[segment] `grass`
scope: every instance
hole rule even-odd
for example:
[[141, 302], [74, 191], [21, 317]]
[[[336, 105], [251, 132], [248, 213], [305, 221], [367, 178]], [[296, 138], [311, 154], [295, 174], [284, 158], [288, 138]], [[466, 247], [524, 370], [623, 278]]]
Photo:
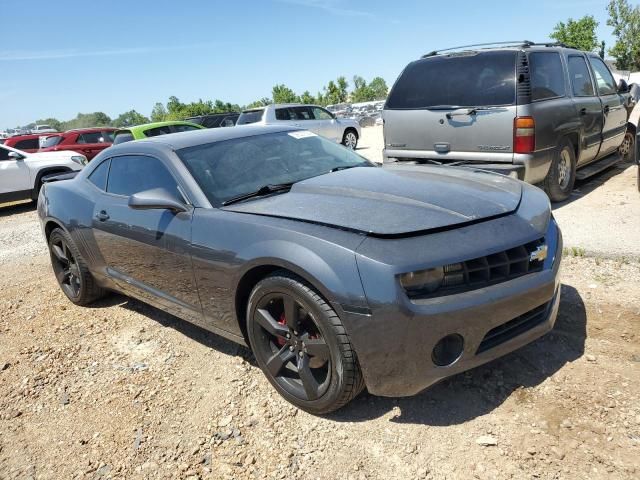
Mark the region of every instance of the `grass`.
[[584, 257], [586, 252], [586, 250], [582, 247], [564, 247], [563, 250], [563, 256]]

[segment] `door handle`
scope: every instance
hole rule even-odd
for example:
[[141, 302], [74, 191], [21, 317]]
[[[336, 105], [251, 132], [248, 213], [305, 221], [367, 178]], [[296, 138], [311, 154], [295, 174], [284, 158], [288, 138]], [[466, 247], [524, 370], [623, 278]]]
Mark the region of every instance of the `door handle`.
[[608, 114], [610, 110], [610, 106], [609, 105], [605, 105], [604, 109], [604, 113], [607, 114]]
[[103, 222], [109, 219], [110, 218], [108, 214], [103, 210], [96, 214], [96, 219]]
[[587, 109], [585, 108], [581, 108], [579, 112], [581, 116], [583, 116], [587, 114]]

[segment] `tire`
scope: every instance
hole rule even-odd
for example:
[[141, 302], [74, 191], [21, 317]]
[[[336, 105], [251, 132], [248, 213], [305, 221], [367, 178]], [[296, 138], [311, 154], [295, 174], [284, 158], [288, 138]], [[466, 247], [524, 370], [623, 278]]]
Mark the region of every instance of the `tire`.
[[247, 330], [250, 344], [258, 364], [271, 384], [286, 400], [301, 409], [313, 414], [325, 414], [341, 408], [358, 395], [364, 388], [364, 382], [355, 352], [338, 315], [311, 286], [298, 277], [286, 271], [277, 271], [260, 281], [254, 288], [249, 298], [247, 309]]
[[623, 159], [624, 162], [631, 162], [634, 158], [634, 151], [636, 147], [636, 139], [635, 132], [629, 128], [628, 128], [622, 143], [618, 150]]
[[560, 144], [560, 147], [556, 153], [550, 166], [549, 171], [543, 182], [543, 187], [552, 202], [559, 202], [567, 199], [573, 190], [576, 176], [576, 163], [575, 152], [573, 146], [569, 140], [563, 139]]
[[49, 238], [49, 249], [53, 270], [59, 285], [69, 300], [76, 305], [87, 305], [105, 295], [105, 290], [98, 286], [73, 241], [63, 229], [55, 228]]
[[352, 150], [356, 149], [358, 141], [358, 136], [357, 132], [353, 129], [348, 129], [343, 133], [342, 145]]

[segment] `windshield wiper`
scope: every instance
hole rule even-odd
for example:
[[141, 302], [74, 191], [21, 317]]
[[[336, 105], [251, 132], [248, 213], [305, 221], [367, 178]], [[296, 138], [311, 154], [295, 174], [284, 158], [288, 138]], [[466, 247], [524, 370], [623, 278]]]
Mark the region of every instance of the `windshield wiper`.
[[480, 106], [476, 107], [461, 107], [455, 111], [446, 113], [446, 117], [450, 119], [454, 116], [463, 115], [469, 115], [467, 116], [476, 115], [480, 111], [485, 111], [497, 109], [502, 107], [488, 106]]
[[295, 182], [289, 182], [291, 183], [275, 184], [270, 184], [262, 186], [258, 190], [244, 194], [239, 195], [231, 198], [222, 202], [222, 205], [225, 206], [242, 201], [248, 199], [268, 195], [275, 192], [286, 191], [290, 190], [292, 186]]

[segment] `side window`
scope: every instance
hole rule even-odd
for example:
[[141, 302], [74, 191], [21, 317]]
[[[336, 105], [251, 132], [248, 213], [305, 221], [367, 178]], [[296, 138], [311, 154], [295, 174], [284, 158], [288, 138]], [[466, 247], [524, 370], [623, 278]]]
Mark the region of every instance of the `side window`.
[[615, 94], [617, 91], [616, 84], [614, 79], [608, 68], [600, 58], [592, 57], [588, 58], [593, 69], [594, 75], [596, 81], [597, 89], [599, 95], [606, 95]]
[[4, 148], [0, 146], [0, 161], [8, 160], [10, 159], [9, 154], [10, 150]]
[[107, 187], [107, 191], [114, 194], [128, 196], [151, 189], [159, 188], [163, 188], [174, 194], [179, 198], [183, 198], [177, 187], [177, 183], [172, 175], [161, 161], [156, 158], [147, 156], [132, 156], [121, 156], [112, 158], [109, 173]]
[[286, 120], [291, 120], [291, 116], [288, 108], [278, 108], [275, 113], [276, 119], [279, 120], [285, 121]]
[[91, 133], [86, 133], [79, 135], [77, 142], [79, 144], [85, 144], [104, 143], [104, 139], [101, 132], [93, 132]]
[[584, 57], [572, 55], [568, 59], [568, 66], [570, 79], [571, 81], [573, 96], [594, 96], [595, 92], [588, 68]]
[[93, 172], [89, 175], [88, 180], [92, 183], [98, 188], [105, 191], [107, 187], [107, 179], [109, 171], [110, 159], [104, 161], [97, 166]]
[[310, 107], [294, 107], [290, 109], [293, 120], [313, 120], [313, 115]]
[[39, 149], [40, 147], [38, 138], [33, 138], [35, 139], [29, 139], [23, 140], [16, 142], [14, 149], [15, 148], [19, 150], [35, 149]]
[[134, 140], [133, 134], [129, 131], [122, 131], [120, 132], [119, 132], [115, 135], [113, 143], [114, 145], [123, 143]]
[[312, 111], [315, 119], [318, 120], [332, 120], [333, 118], [330, 113], [323, 109], [324, 108], [316, 107], [312, 107]]
[[163, 135], [172, 133], [171, 128], [171, 126], [167, 125], [163, 126], [162, 126], [146, 130], [143, 132], [146, 137], [151, 137]]
[[532, 101], [561, 97], [565, 95], [565, 87], [564, 74], [560, 57], [559, 52], [533, 52], [529, 56], [529, 60], [531, 73]]

